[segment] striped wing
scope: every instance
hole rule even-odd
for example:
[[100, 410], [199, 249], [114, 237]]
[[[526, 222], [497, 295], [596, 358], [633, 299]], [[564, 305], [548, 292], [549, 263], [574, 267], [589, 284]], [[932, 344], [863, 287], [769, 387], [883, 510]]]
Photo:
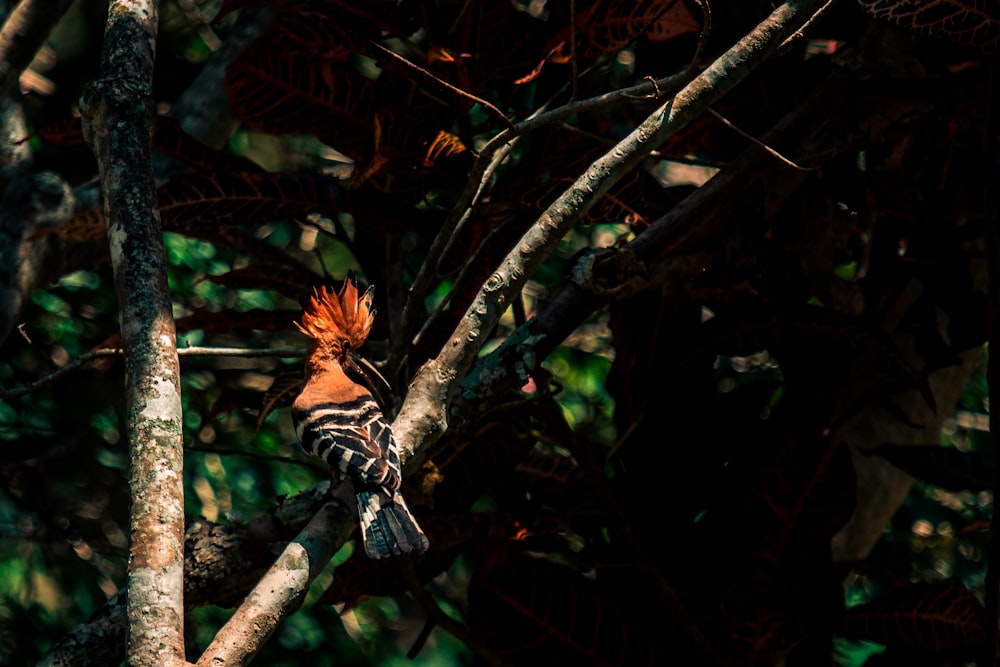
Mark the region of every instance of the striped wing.
[[347, 403], [323, 402], [303, 410], [293, 409], [292, 414], [297, 436], [305, 450], [323, 459], [333, 468], [363, 484], [384, 486], [390, 489], [398, 489], [400, 485], [401, 467], [397, 445], [378, 405], [371, 396], [364, 396]]

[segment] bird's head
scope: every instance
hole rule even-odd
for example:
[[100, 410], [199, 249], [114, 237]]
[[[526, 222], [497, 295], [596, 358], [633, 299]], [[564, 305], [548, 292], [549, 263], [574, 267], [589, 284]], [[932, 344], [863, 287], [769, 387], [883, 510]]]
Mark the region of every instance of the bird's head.
[[374, 297], [373, 286], [360, 295], [354, 278], [350, 276], [344, 282], [339, 294], [331, 288], [324, 286], [316, 288], [304, 310], [300, 323], [295, 323], [301, 332], [312, 339], [311, 347], [322, 355], [343, 364], [350, 352], [361, 347], [369, 334], [376, 312], [373, 302]]

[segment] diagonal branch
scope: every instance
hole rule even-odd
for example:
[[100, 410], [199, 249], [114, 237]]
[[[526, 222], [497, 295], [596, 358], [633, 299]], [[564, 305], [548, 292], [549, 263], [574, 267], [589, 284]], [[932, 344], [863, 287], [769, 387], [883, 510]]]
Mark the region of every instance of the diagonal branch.
[[[547, 355], [592, 313], [610, 301], [656, 287], [670, 277], [670, 254], [681, 254], [699, 240], [714, 235], [742, 204], [741, 195], [778, 171], [786, 179], [801, 178], [802, 172], [791, 173], [760, 144], [755, 143], [746, 149], [718, 174], [652, 224], [632, 241], [620, 248], [595, 250], [581, 257], [572, 271], [572, 278], [536, 317], [519, 328], [496, 350], [478, 362], [463, 381], [461, 393], [452, 410], [464, 419], [480, 410], [493, 399], [521, 386]], [[851, 78], [845, 75], [832, 77], [764, 135], [762, 144], [796, 144], [839, 107], [837, 102], [849, 96]]]
[[546, 210], [487, 281], [438, 357], [423, 366], [412, 383], [394, 427], [404, 458], [436, 441], [447, 428], [447, 406], [454, 384], [465, 375], [489, 332], [520, 290], [527, 278], [534, 273], [564, 235], [597, 200], [622, 176], [640, 163], [648, 154], [739, 83], [806, 22], [825, 3], [820, 0], [790, 0], [780, 6], [764, 21], [714, 62], [671, 100], [659, 108], [609, 152], [594, 162], [582, 176]]
[[424, 299], [434, 278], [440, 261], [458, 230], [466, 223], [477, 203], [486, 190], [494, 172], [507, 156], [518, 138], [541, 127], [557, 123], [573, 115], [584, 113], [630, 99], [640, 98], [644, 99], [657, 98], [672, 94], [695, 75], [692, 67], [681, 72], [656, 80], [648, 79], [638, 84], [583, 100], [570, 102], [550, 110], [541, 109], [526, 119], [500, 132], [481, 149], [469, 175], [468, 183], [432, 243], [413, 283], [401, 317], [399, 329], [395, 336], [389, 357], [385, 364], [389, 375], [395, 375], [401, 364], [417, 327]]
[[166, 262], [149, 146], [153, 113], [151, 86], [158, 16], [155, 0], [115, 0], [110, 3], [99, 78], [88, 87], [81, 101], [84, 134], [99, 163], [126, 365], [126, 392], [130, 463], [130, 555], [128, 567], [128, 663], [134, 667], [170, 667], [187, 664], [184, 656], [183, 563], [184, 517], [182, 413], [176, 339], [166, 275]]
[[322, 508], [296, 538], [287, 545], [275, 563], [260, 580], [230, 619], [218, 632], [197, 663], [198, 667], [213, 667], [217, 665], [245, 665], [254, 657], [276, 628], [279, 621], [301, 606], [309, 585], [353, 531], [357, 515], [356, 502], [351, 484], [340, 484], [333, 492], [333, 500]]
[[[534, 272], [569, 227], [622, 175], [639, 163], [652, 150], [743, 79], [823, 4], [822, 0], [791, 0], [783, 5], [680, 92], [675, 100], [662, 106], [622, 142], [594, 164], [579, 180], [544, 213], [486, 284], [445, 347], [444, 352], [423, 367], [411, 385], [401, 411], [392, 427], [411, 470], [417, 460], [414, 453], [425, 452], [447, 428], [445, 413], [450, 391], [470, 366], [485, 337], [528, 276]], [[283, 552], [275, 569], [252, 591], [234, 617], [253, 622], [253, 632], [266, 637], [273, 632], [278, 622], [297, 605], [314, 575], [316, 559], [327, 559], [338, 549], [354, 527], [356, 516], [350, 509], [350, 499], [343, 498], [347, 511], [338, 513], [338, 525], [321, 534], [318, 526], [307, 530]], [[214, 642], [198, 663], [208, 665], [211, 659], [244, 661], [250, 657]], [[267, 589], [277, 581], [290, 588], [279, 598], [268, 594]], [[228, 631], [229, 623], [219, 636]]]
[[17, 81], [20, 75], [29, 65], [53, 28], [71, 4], [71, 0], [60, 0], [54, 3], [50, 0], [23, 0], [13, 10], [0, 30], [0, 99], [5, 98]]

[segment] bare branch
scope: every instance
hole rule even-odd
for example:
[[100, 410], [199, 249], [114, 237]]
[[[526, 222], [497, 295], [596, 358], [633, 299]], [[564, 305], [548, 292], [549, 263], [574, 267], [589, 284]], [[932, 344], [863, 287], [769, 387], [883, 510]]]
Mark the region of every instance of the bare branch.
[[213, 667], [217, 665], [246, 665], [260, 649], [283, 618], [298, 608], [305, 596], [309, 584], [353, 531], [357, 515], [356, 501], [351, 484], [345, 483], [334, 489], [334, 500], [322, 508], [296, 538], [288, 544], [277, 560], [250, 593], [231, 618], [218, 632], [197, 663], [198, 667]]
[[[7, 399], [19, 397], [55, 383], [61, 377], [76, 369], [99, 359], [121, 355], [124, 351], [120, 348], [106, 348], [90, 351], [67, 363], [59, 369], [20, 388], [9, 390], [0, 390], [0, 399]], [[305, 356], [307, 350], [291, 348], [262, 348], [258, 349], [195, 347], [179, 348], [176, 353], [181, 357], [194, 357], [198, 356], [217, 357], [272, 357], [295, 358]]]
[[694, 76], [693, 69], [656, 80], [645, 80], [639, 84], [576, 102], [571, 102], [551, 110], [540, 109], [523, 121], [493, 137], [481, 150], [471, 170], [467, 185], [436, 236], [412, 285], [386, 365], [389, 375], [395, 375], [412, 341], [423, 305], [423, 300], [429, 289], [441, 260], [456, 233], [469, 218], [474, 207], [486, 190], [495, 171], [507, 156], [518, 138], [541, 127], [558, 123], [572, 115], [583, 113], [639, 97], [647, 99], [671, 95]]
[[757, 145], [774, 157], [792, 168], [803, 171], [812, 171], [818, 169], [818, 167], [808, 167], [802, 166], [785, 157], [762, 141], [745, 132], [733, 123], [710, 107], [707, 111], [716, 118], [739, 135]]
[[[655, 287], [670, 277], [667, 259], [670, 252], [683, 252], [686, 243], [717, 233], [723, 221], [741, 204], [740, 194], [777, 170], [788, 173], [761, 145], [754, 143], [718, 174], [656, 221], [634, 240], [619, 249], [602, 249], [581, 257], [572, 274], [573, 278], [535, 318], [516, 330], [499, 348], [477, 363], [463, 383], [457, 407], [459, 416], [464, 417], [480, 410], [496, 396], [523, 385], [538, 364], [588, 316], [609, 301]], [[821, 86], [763, 136], [763, 142], [777, 145], [791, 142], [813, 128], [837, 108], [836, 102], [846, 97], [847, 81], [842, 77], [834, 77]], [[793, 172], [788, 178], [803, 176], [804, 172]]]
[[127, 422], [129, 435], [131, 508], [128, 577], [128, 663], [134, 667], [184, 666], [183, 552], [184, 520], [182, 413], [176, 339], [166, 275], [166, 262], [149, 146], [153, 113], [151, 86], [158, 16], [157, 2], [150, 0], [114, 0], [110, 3], [99, 78], [88, 87], [81, 101], [84, 134], [99, 163], [116, 291], [118, 295], [126, 373]]
[[60, 0], [54, 3], [50, 0], [23, 0], [13, 10], [0, 30], [0, 99], [4, 99], [11, 90], [21, 74], [31, 62], [53, 28], [71, 4], [71, 0]]
[[438, 357], [423, 366], [412, 383], [394, 428], [404, 458], [435, 441], [447, 428], [446, 406], [455, 383], [464, 376], [489, 332], [530, 275], [534, 273], [562, 237], [579, 219], [620, 177], [639, 164], [650, 151], [661, 144], [741, 81], [773, 52], [791, 34], [798, 30], [823, 3], [819, 0], [791, 0], [780, 6], [764, 21], [718, 59], [667, 103], [658, 109], [608, 153], [600, 158], [562, 195], [547, 209], [487, 281]]
[[712, 24], [712, 15], [708, 0], [694, 0], [701, 10], [703, 19], [695, 54], [692, 60], [693, 67], [698, 67], [704, 55], [711, 32]]
[[376, 42], [368, 42], [379, 51], [430, 80], [436, 84], [465, 99], [479, 104], [506, 127], [512, 127], [512, 123], [503, 112], [490, 102], [465, 91], [441, 79], [432, 73]]

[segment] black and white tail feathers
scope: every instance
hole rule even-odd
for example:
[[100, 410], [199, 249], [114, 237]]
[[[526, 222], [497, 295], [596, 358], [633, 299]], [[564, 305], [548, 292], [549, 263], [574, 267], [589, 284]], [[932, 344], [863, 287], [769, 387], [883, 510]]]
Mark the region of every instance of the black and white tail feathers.
[[367, 555], [372, 558], [379, 558], [410, 553], [420, 554], [426, 551], [429, 545], [426, 537], [415, 521], [399, 491], [380, 487], [372, 487], [356, 490], [361, 530], [363, 534], [363, 542]]
[[[373, 398], [365, 392], [353, 400], [312, 402], [307, 399], [313, 392], [303, 392], [293, 407], [292, 412], [297, 434], [305, 450], [327, 461], [331, 468], [350, 478], [355, 486], [362, 536], [366, 552], [371, 558], [381, 558], [408, 553], [421, 554], [428, 549], [428, 541], [409, 510], [400, 492], [401, 470], [398, 448], [389, 426]], [[319, 392], [325, 398], [335, 392], [331, 391]]]
[[378, 404], [369, 390], [346, 374], [345, 368], [352, 367], [351, 354], [364, 344], [373, 323], [375, 312], [372, 288], [360, 294], [354, 280], [349, 278], [338, 293], [327, 287], [317, 288], [305, 308], [298, 328], [311, 339], [306, 365], [306, 383], [291, 407], [298, 438], [305, 450], [325, 460], [335, 477], [345, 475], [353, 482], [358, 502], [360, 524], [366, 552], [373, 559], [408, 553], [424, 553], [428, 548], [428, 541], [407, 507], [399, 490], [402, 472], [398, 446]]

